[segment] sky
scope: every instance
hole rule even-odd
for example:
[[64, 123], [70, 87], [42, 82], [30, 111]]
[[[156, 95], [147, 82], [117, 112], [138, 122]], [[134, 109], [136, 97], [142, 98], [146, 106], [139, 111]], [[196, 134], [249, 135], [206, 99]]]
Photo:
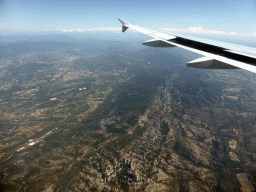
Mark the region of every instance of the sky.
[[4, 31], [9, 33], [24, 32], [34, 32], [47, 31], [64, 32], [68, 33], [77, 32], [106, 31], [119, 32], [121, 26], [117, 18], [121, 18], [129, 23], [158, 30], [159, 29], [176, 32], [195, 34], [205, 34], [227, 36], [256, 37], [256, 0], [163, 0], [71, 0], [0, 0], [0, 31]]

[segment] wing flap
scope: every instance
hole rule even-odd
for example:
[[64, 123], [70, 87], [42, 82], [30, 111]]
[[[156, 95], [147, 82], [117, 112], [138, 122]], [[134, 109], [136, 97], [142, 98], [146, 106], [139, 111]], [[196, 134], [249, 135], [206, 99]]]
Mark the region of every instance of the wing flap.
[[206, 57], [204, 57], [188, 62], [187, 65], [189, 67], [195, 68], [208, 69], [239, 69], [239, 68], [228, 64], [217, 60]]
[[165, 42], [158, 39], [154, 39], [141, 43], [144, 45], [154, 47], [177, 47], [173, 45]]

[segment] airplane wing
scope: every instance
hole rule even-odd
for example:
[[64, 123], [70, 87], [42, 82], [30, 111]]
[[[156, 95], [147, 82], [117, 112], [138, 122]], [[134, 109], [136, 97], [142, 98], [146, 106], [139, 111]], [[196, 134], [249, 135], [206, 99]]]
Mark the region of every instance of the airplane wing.
[[188, 62], [187, 66], [196, 68], [209, 69], [244, 69], [256, 73], [256, 48], [225, 43], [217, 41], [213, 42], [209, 41], [205, 41], [201, 39], [197, 40], [169, 34], [156, 31], [131, 24], [120, 19], [118, 19], [122, 24], [122, 32], [125, 32], [129, 28], [130, 28], [147, 35], [154, 39], [144, 42], [143, 45], [155, 47], [179, 47], [199, 54], [204, 57]]

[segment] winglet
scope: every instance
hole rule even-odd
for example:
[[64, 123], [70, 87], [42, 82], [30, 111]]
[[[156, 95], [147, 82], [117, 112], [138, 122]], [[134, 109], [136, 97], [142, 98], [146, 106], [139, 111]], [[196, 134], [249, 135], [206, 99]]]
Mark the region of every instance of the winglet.
[[126, 22], [118, 18], [118, 19], [122, 24], [122, 32], [124, 32], [129, 28], [126, 26], [130, 24]]
[[124, 25], [129, 25], [129, 23], [122, 20], [118, 18], [119, 21]]

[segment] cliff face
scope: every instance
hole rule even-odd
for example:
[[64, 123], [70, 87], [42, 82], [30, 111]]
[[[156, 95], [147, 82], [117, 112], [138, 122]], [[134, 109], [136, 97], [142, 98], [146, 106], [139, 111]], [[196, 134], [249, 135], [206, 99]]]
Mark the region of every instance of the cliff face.
[[[234, 120], [228, 125], [228, 120], [234, 114], [229, 110], [230, 103], [220, 102], [223, 90], [212, 90], [216, 87], [211, 87], [199, 81], [192, 82], [167, 79], [164, 83], [160, 83], [152, 99], [145, 110], [134, 112], [131, 108], [120, 111], [119, 106], [114, 103], [112, 108], [107, 107], [106, 117], [99, 121], [101, 128], [107, 139], [80, 159], [81, 172], [71, 185], [75, 191], [94, 189], [100, 191], [194, 191], [245, 191], [245, 189], [253, 191], [254, 175], [249, 173], [252, 167], [255, 167], [254, 160], [249, 157], [241, 140], [243, 139], [242, 128], [235, 129], [239, 120]], [[137, 89], [124, 89], [126, 95], [139, 97], [140, 93]], [[117, 92], [111, 101], [117, 102], [122, 99], [123, 91], [119, 88]], [[241, 177], [241, 173], [244, 177], [245, 183]], [[131, 102], [136, 102], [127, 98]], [[132, 117], [134, 121], [129, 121]]]

